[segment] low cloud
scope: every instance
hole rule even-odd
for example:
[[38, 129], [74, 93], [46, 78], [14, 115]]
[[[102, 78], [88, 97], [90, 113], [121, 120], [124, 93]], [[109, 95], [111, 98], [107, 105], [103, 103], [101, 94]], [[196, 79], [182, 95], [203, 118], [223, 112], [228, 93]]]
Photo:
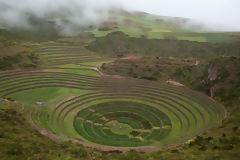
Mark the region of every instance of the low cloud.
[[115, 2], [113, 3], [108, 0], [97, 0], [99, 1], [93, 0], [0, 0], [0, 25], [4, 25], [10, 27], [19, 27], [23, 28], [32, 29], [32, 24], [30, 20], [32, 16], [33, 17], [43, 19], [54, 17], [65, 17], [63, 18], [56, 19], [56, 25], [61, 28], [65, 32], [70, 32], [76, 28], [83, 27], [89, 25], [96, 25], [100, 23], [108, 18], [108, 12], [111, 10], [120, 8], [120, 3]]
[[[161, 0], [0, 0], [0, 25], [6, 25], [9, 27], [19, 27], [31, 29], [33, 24], [28, 20], [32, 17], [35, 17], [41, 19], [55, 17], [65, 17], [65, 19], [58, 19], [56, 23], [58, 27], [67, 33], [76, 30], [80, 27], [91, 25], [96, 25], [106, 20], [108, 16], [109, 11], [114, 11], [120, 9], [125, 9], [129, 11], [142, 11], [163, 16], [182, 17], [189, 18], [194, 20], [190, 22], [199, 22], [193, 25], [194, 26], [201, 24], [209, 29], [229, 31], [240, 31], [240, 9], [239, 11], [240, 4], [240, 0], [203, 0], [199, 1], [185, 0], [167, 0], [169, 1]], [[192, 27], [191, 23], [186, 25]]]

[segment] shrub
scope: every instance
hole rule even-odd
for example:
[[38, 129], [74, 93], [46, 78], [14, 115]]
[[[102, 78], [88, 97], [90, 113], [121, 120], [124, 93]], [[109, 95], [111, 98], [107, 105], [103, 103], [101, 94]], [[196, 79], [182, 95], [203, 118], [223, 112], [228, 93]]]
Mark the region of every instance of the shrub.
[[140, 134], [140, 132], [136, 131], [132, 131], [130, 134], [134, 136], [136, 136]]

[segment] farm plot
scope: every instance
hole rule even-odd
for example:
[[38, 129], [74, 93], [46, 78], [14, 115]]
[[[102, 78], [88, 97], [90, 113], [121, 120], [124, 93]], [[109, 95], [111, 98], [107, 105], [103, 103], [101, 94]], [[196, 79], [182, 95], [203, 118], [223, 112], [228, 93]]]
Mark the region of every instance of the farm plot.
[[47, 43], [36, 49], [37, 53], [46, 61], [44, 63], [48, 66], [54, 66], [70, 64], [80, 64], [86, 62], [93, 62], [102, 61], [102, 58], [95, 55], [93, 55], [86, 50], [85, 50], [83, 46], [77, 46], [70, 43], [65, 44], [59, 43], [53, 43], [47, 44]]

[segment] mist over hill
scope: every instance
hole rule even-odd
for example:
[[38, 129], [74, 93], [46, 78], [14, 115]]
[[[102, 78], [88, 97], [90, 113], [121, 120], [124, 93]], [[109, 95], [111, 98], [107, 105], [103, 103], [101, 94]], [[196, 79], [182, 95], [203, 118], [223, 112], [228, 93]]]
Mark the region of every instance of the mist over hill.
[[[119, 0], [112, 1], [108, 0], [98, 0], [98, 2], [91, 0], [37, 0], [33, 1], [29, 0], [0, 0], [0, 26], [17, 28], [34, 29], [35, 27], [31, 20], [34, 19], [55, 19], [56, 25], [57, 28], [61, 28], [64, 32], [68, 33], [83, 27], [94, 25], [95, 26], [100, 24], [112, 17], [113, 12], [119, 11], [134, 12], [139, 11], [153, 14], [154, 15], [163, 15], [166, 23], [185, 29], [204, 29], [211, 30], [234, 31], [238, 31], [240, 30], [237, 19], [236, 6], [239, 4], [233, 0], [229, 3], [219, 2], [212, 1], [211, 3], [203, 1], [193, 5], [192, 2], [188, 2], [188, 0], [184, 0], [180, 2], [173, 2], [177, 4], [174, 6], [170, 5], [170, 2], [163, 2], [145, 1], [136, 2], [135, 0], [131, 1]], [[121, 17], [117, 17], [116, 21], [121, 22]], [[198, 13], [201, 8], [205, 9], [204, 12]], [[157, 6], [160, 11], [155, 11]], [[210, 8], [215, 5], [217, 8]], [[185, 18], [175, 18], [177, 17], [187, 17]], [[226, 9], [223, 8], [224, 5]]]

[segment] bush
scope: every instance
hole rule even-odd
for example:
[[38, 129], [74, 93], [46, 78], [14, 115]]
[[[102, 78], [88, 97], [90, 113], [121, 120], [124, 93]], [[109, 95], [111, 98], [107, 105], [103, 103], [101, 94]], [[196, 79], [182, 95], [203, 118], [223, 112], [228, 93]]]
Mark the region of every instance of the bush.
[[152, 80], [156, 81], [158, 79], [155, 77], [150, 77], [142, 76], [144, 77], [140, 77], [140, 79]]
[[134, 136], [136, 136], [140, 134], [140, 132], [136, 131], [132, 131], [130, 134]]

